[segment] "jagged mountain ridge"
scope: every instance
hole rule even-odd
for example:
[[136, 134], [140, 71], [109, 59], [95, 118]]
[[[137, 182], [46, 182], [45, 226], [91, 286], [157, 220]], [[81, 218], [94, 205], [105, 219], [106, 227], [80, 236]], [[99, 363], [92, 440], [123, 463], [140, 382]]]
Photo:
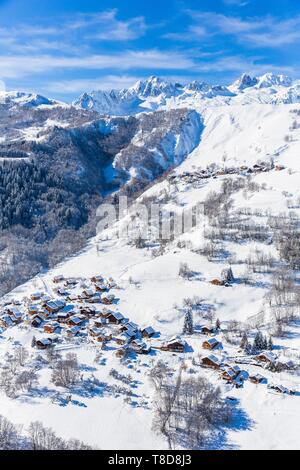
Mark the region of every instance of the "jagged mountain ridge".
[[193, 103], [203, 104], [207, 106], [221, 105], [261, 103], [270, 104], [284, 104], [300, 102], [300, 83], [284, 75], [277, 75], [270, 73], [257, 77], [251, 77], [244, 73], [239, 79], [229, 86], [217, 85], [211, 85], [205, 82], [197, 81], [184, 85], [178, 83], [174, 84], [154, 76], [144, 81], [139, 81], [133, 86], [127, 89], [104, 91], [100, 90], [89, 93], [85, 92], [77, 99], [72, 104], [79, 108], [93, 110], [102, 114], [117, 115], [125, 115], [186, 105], [190, 107]]

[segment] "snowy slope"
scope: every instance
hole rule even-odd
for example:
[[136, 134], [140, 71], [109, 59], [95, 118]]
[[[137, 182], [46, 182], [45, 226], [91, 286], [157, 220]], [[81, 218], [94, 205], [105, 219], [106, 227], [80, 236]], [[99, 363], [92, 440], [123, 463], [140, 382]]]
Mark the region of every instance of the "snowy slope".
[[[238, 191], [232, 196], [234, 209], [249, 209], [275, 215], [288, 211], [288, 200], [300, 198], [299, 178], [300, 174], [299, 146], [300, 128], [293, 124], [300, 110], [299, 104], [274, 104], [278, 98], [297, 89], [288, 79], [268, 76], [255, 80], [245, 77], [213, 98], [204, 98], [202, 94], [212, 93], [212, 88], [196, 83], [183, 91], [176, 87], [174, 101], [168, 103], [168, 94], [174, 92], [152, 78], [149, 84], [141, 83], [129, 94], [147, 97], [138, 106], [185, 106], [192, 108], [201, 116], [202, 131], [197, 147], [191, 152], [190, 142], [194, 141], [200, 124], [193, 120], [185, 128], [180, 139], [166, 137], [161, 144], [178, 166], [171, 175], [174, 179], [166, 179], [154, 185], [138, 198], [140, 203], [145, 198], [167, 199], [162, 209], [178, 211], [204, 201], [210, 192], [219, 190], [225, 178], [221, 173], [227, 169], [234, 169], [231, 179], [248, 178], [244, 170], [264, 161], [269, 171], [253, 173], [252, 178], [262, 189], [251, 192]], [[227, 258], [211, 261], [188, 247], [198, 248], [204, 240], [204, 232], [210, 225], [205, 218], [202, 224], [170, 243], [160, 256], [152, 257], [152, 246], [139, 249], [116, 237], [117, 225], [89, 242], [85, 250], [50, 271], [39, 276], [13, 291], [8, 297], [20, 300], [39, 289], [53, 296], [52, 276], [63, 273], [67, 277], [89, 278], [100, 273], [106, 277], [112, 276], [120, 287], [114, 291], [119, 300], [118, 305], [111, 307], [145, 328], [150, 324], [166, 338], [182, 331], [182, 312], [175, 307], [188, 297], [199, 296], [205, 308], [214, 308], [225, 331], [229, 321], [251, 322], [264, 310], [266, 323], [263, 327], [268, 333], [269, 311], [265, 298], [271, 278], [269, 273], [253, 273], [251, 284], [236, 283], [229, 288], [211, 285], [211, 279], [218, 278], [223, 267], [228, 266]], [[124, 373], [130, 373], [138, 383], [136, 404], [124, 403], [123, 399], [109, 394], [91, 396], [74, 396], [73, 402], [63, 407], [53, 403], [47, 395], [34, 397], [13, 399], [0, 395], [0, 413], [17, 423], [28, 425], [30, 421], [38, 419], [64, 437], [77, 437], [94, 446], [121, 449], [166, 448], [166, 442], [151, 430], [153, 392], [146, 374], [154, 361], [161, 359], [178, 371], [182, 355], [166, 355], [160, 351], [122, 365], [109, 348], [105, 351], [100, 365], [94, 362], [96, 347], [89, 344], [80, 346], [75, 342], [71, 348], [97, 379], [109, 384], [112, 380], [108, 373], [113, 367]], [[234, 396], [238, 401], [235, 420], [220, 441], [211, 443], [211, 447], [246, 449], [299, 449], [299, 405], [300, 383], [299, 376], [285, 372], [274, 374], [249, 363], [245, 368], [249, 373], [262, 373], [270, 381], [298, 390], [295, 396], [277, 394], [261, 384], [255, 385], [247, 381], [243, 389], [236, 389], [220, 380], [217, 372], [196, 367], [198, 373], [207, 376], [215, 385], [220, 385], [224, 396]], [[237, 279], [244, 277], [246, 257], [258, 248], [276, 254], [275, 247], [266, 243], [246, 242], [236, 243], [227, 240], [224, 249], [241, 261], [232, 266]], [[289, 325], [288, 334], [283, 338], [275, 338], [276, 354], [297, 360], [299, 356], [300, 339], [299, 321]], [[16, 327], [6, 331], [0, 339], [0, 353], [2, 358], [16, 340], [29, 347], [33, 333], [29, 330]], [[204, 337], [200, 333], [185, 338], [190, 346], [183, 358], [188, 367], [194, 367], [192, 361], [205, 352], [201, 347]], [[221, 332], [219, 336], [225, 346], [218, 356], [233, 357], [237, 354], [237, 346], [226, 342], [226, 334]], [[190, 281], [178, 277], [179, 264], [184, 262], [188, 264], [196, 276]], [[110, 96], [114, 103], [114, 113], [125, 111], [121, 99], [128, 106], [127, 92], [123, 91], [122, 99]], [[80, 106], [102, 110], [104, 96], [98, 93], [91, 105], [81, 102]], [[209, 167], [210, 177], [194, 182], [188, 178]], [[49, 382], [49, 371], [42, 371], [40, 381], [47, 389], [53, 387]], [[137, 147], [144, 144], [143, 135], [135, 136], [133, 144]], [[202, 316], [197, 314], [194, 319], [195, 323], [203, 323]], [[207, 99], [214, 101], [214, 106], [206, 107]], [[141, 404], [141, 396], [149, 403], [146, 407]], [[109, 100], [104, 112], [109, 112], [111, 104]], [[292, 209], [300, 217], [300, 207]], [[276, 166], [281, 165], [281, 171], [276, 171]], [[134, 166], [134, 177], [139, 171]], [[186, 152], [189, 157], [181, 161]], [[186, 245], [177, 245], [184, 240]], [[137, 111], [136, 104], [131, 109]], [[267, 215], [262, 219], [267, 223]], [[130, 217], [120, 223], [128, 222]]]

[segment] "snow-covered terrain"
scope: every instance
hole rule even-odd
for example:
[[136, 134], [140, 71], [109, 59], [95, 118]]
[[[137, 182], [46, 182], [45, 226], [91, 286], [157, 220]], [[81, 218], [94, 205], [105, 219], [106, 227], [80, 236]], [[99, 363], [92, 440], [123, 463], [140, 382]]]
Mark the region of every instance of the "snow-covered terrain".
[[[150, 166], [159, 164], [167, 170], [171, 163], [176, 166], [165, 178], [156, 181], [137, 198], [138, 203], [160, 202], [165, 218], [169, 212], [180, 213], [201, 203], [208, 204], [215, 199], [220, 211], [212, 215], [206, 211], [198, 224], [164, 244], [152, 236], [141, 245], [117, 236], [119, 227], [132, 223], [134, 211], [89, 241], [84, 250], [17, 288], [2, 299], [1, 317], [14, 301], [24, 317], [19, 324], [2, 329], [0, 337], [0, 358], [2, 365], [14, 347], [22, 345], [29, 349], [31, 364], [38, 364], [37, 355], [41, 356], [37, 369], [38, 385], [29, 392], [18, 391], [13, 398], [0, 391], [0, 413], [15, 423], [28, 426], [31, 421], [40, 420], [63, 438], [75, 437], [94, 447], [105, 449], [166, 449], [167, 440], [152, 429], [155, 394], [148, 372], [161, 359], [172, 371], [174, 380], [184, 363], [183, 377], [204, 376], [221, 389], [222, 399], [233, 404], [233, 417], [227, 426], [220, 426], [217, 435], [203, 446], [212, 449], [299, 449], [300, 393], [299, 358], [300, 336], [298, 284], [299, 278], [298, 266], [294, 267], [295, 285], [285, 292], [287, 304], [279, 306], [268, 294], [273, 290], [275, 272], [286, 262], [278, 246], [278, 238], [291, 224], [293, 236], [299, 240], [300, 195], [300, 85], [283, 76], [266, 75], [256, 78], [244, 76], [228, 87], [215, 87], [196, 82], [186, 86], [168, 84], [154, 77], [127, 90], [84, 94], [75, 102], [75, 106], [108, 114], [125, 115], [160, 109], [188, 108], [190, 112], [179, 132], [166, 133], [157, 148], [151, 149], [146, 140], [154, 137], [141, 127], [130, 143], [134, 152], [123, 160], [122, 151], [115, 157], [114, 166], [136, 178], [148, 170], [139, 157], [138, 149], [146, 146], [154, 156]], [[140, 331], [150, 326], [158, 333], [146, 342], [152, 349], [149, 354], [131, 354], [123, 360], [115, 354], [123, 348], [112, 338], [103, 349], [91, 336], [86, 325], [78, 336], [67, 335], [68, 326], [64, 324], [61, 334], [51, 336], [43, 330], [49, 319], [42, 316], [42, 323], [36, 328], [30, 325], [29, 306], [32, 302], [41, 310], [40, 300], [28, 300], [37, 290], [52, 299], [59, 297], [53, 278], [58, 275], [77, 279], [76, 287], [65, 287], [75, 296], [66, 302], [78, 308], [82, 305], [81, 292], [94, 286], [91, 277], [99, 275], [115, 281], [109, 288], [115, 299], [108, 308], [137, 324]], [[76, 352], [80, 365], [81, 385], [68, 389], [53, 384], [46, 350], [38, 351], [32, 345], [33, 335], [37, 340], [50, 337], [61, 354]], [[246, 332], [251, 344], [258, 330], [273, 341], [272, 359], [262, 362], [258, 353], [246, 354], [241, 345], [242, 334]], [[211, 336], [222, 344], [213, 353], [222, 364], [222, 368], [204, 368], [201, 360], [211, 353], [203, 347], [207, 337], [202, 329], [206, 324], [212, 328]], [[178, 334], [186, 344], [184, 353], [163, 351], [159, 346]], [[189, 299], [193, 309], [194, 331], [192, 335], [182, 334], [186, 306], [184, 300]], [[129, 387], [133, 393], [128, 397], [114, 387], [121, 383], [111, 375], [112, 368], [124, 376], [130, 375]], [[220, 373], [235, 365], [242, 369], [245, 379], [223, 380]], [[220, 282], [222, 271], [231, 266], [235, 280]], [[190, 275], [180, 276], [180, 266], [187, 263]], [[289, 314], [289, 320], [280, 323], [277, 316], [283, 312]], [[248, 379], [258, 374], [264, 378], [260, 384]], [[234, 187], [227, 194], [224, 188], [229, 179]], [[103, 312], [104, 305], [100, 302], [95, 304], [97, 312]], [[113, 337], [118, 336], [115, 325], [109, 325]], [[290, 364], [276, 370], [278, 364]], [[218, 318], [220, 328], [214, 328]], [[284, 332], [275, 329], [280, 324]]]
[[151, 77], [147, 80], [138, 82], [129, 89], [86, 92], [73, 102], [76, 107], [98, 111], [100, 114], [120, 115], [137, 114], [135, 113], [181, 106], [193, 106], [197, 105], [203, 108], [224, 105], [247, 105], [256, 103], [263, 104], [285, 104], [298, 103], [300, 99], [300, 86], [299, 81], [294, 81], [283, 75], [276, 75], [268, 73], [262, 76], [253, 78], [245, 74], [232, 84], [228, 86], [220, 85], [211, 85], [204, 82], [195, 81], [189, 84], [173, 84], [156, 77]]

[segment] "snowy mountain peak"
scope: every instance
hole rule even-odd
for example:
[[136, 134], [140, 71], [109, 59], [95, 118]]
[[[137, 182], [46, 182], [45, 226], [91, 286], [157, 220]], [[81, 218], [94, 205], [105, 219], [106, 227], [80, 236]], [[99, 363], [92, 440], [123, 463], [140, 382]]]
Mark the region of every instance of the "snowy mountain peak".
[[292, 85], [292, 79], [289, 77], [281, 74], [277, 75], [272, 73], [267, 73], [257, 78], [258, 84], [257, 83], [258, 88], [266, 88], [274, 86], [279, 86], [288, 87]]
[[39, 94], [34, 93], [30, 93], [18, 91], [11, 91], [7, 92], [0, 92], [0, 103], [10, 105], [17, 105], [26, 107], [55, 106], [66, 105], [60, 102], [55, 100], [49, 99]]
[[102, 114], [115, 115], [132, 115], [142, 112], [173, 108], [179, 106], [192, 107], [196, 105], [216, 105], [245, 104], [257, 103], [266, 104], [294, 103], [300, 101], [300, 86], [285, 75], [268, 73], [258, 77], [252, 77], [244, 72], [233, 84], [228, 86], [220, 85], [212, 85], [205, 82], [196, 80], [184, 86], [178, 83], [172, 83], [156, 76], [152, 76], [145, 80], [141, 80], [128, 89], [105, 91], [95, 91], [81, 95], [73, 104], [77, 107], [84, 109], [92, 109]]
[[142, 97], [156, 97], [162, 94], [169, 97], [176, 94], [178, 86], [169, 82], [165, 81], [160, 78], [156, 76], [151, 76], [150, 78], [144, 81], [138, 81], [133, 87], [128, 90], [133, 92]]
[[247, 88], [255, 86], [258, 82], [258, 79], [255, 77], [253, 78], [249, 75], [245, 73], [239, 77], [239, 79], [232, 84], [231, 88], [235, 90], [241, 91]]

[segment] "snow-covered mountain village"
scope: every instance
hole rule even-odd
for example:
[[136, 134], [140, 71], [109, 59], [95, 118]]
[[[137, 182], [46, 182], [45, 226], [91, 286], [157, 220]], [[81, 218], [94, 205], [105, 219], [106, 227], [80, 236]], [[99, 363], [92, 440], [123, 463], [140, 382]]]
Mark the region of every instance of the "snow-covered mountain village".
[[[299, 450], [300, 392], [300, 81], [261, 64], [255, 73], [243, 73], [232, 80], [209, 81], [205, 67], [190, 79], [153, 75], [129, 82], [123, 75], [111, 89], [88, 77], [86, 91], [74, 80], [73, 86], [81, 92], [70, 100], [62, 100], [59, 86], [48, 96], [29, 88], [0, 92], [0, 450], [9, 450], [249, 450]], [[109, 36], [122, 32], [123, 41], [132, 41], [130, 34], [148, 30], [139, 15], [127, 23], [117, 20], [118, 10], [108, 10], [105, 17], [78, 17], [75, 27], [66, 21], [63, 27], [73, 33], [88, 22], [101, 22], [101, 35], [108, 19], [114, 25]], [[221, 13], [214, 17], [214, 29], [225, 34], [237, 27], [237, 16], [230, 20]], [[239, 17], [239, 35], [248, 28], [253, 37], [262, 25]], [[172, 41], [189, 40], [192, 28], [183, 34], [168, 33]], [[249, 2], [220, 2], [231, 9], [246, 8]], [[208, 28], [212, 20], [206, 11], [197, 28]], [[279, 27], [275, 20], [266, 17], [269, 30]], [[133, 53], [127, 52], [134, 70]], [[91, 55], [92, 64], [100, 57]]]

